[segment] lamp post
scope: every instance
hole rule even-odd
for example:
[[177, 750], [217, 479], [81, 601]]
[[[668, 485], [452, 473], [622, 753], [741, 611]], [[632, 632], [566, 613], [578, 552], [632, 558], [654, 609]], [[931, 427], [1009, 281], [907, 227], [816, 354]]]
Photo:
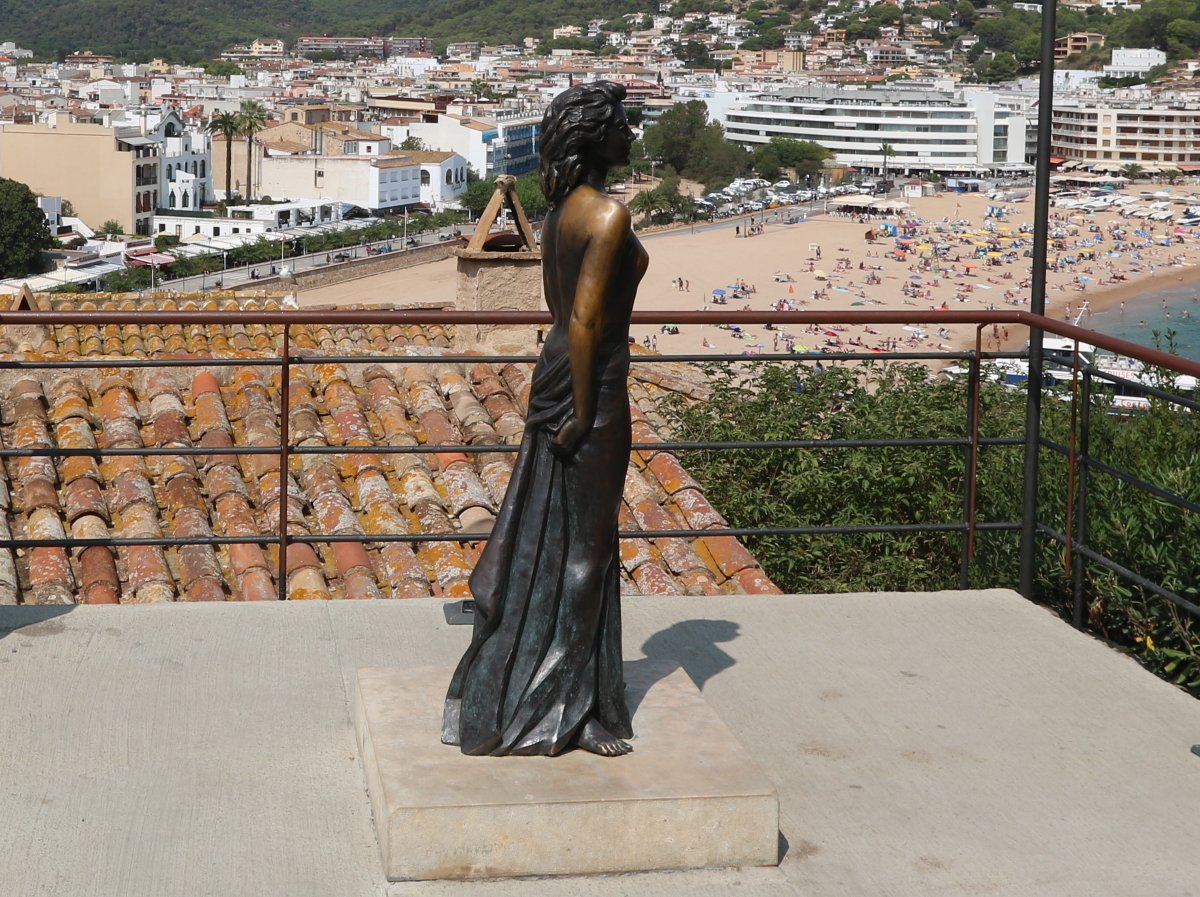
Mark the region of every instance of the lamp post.
[[[1046, 3], [1042, 8], [1041, 53], [1035, 183], [1034, 239], [1029, 310], [1038, 315], [1045, 314], [1047, 247], [1049, 224], [1049, 204], [1051, 132], [1054, 91], [1054, 60], [1057, 3]], [[1033, 598], [1036, 567], [1037, 519], [1043, 355], [1043, 330], [1033, 326], [1029, 335], [1025, 445], [1023, 465], [1022, 522], [1020, 541], [1019, 591], [1027, 598]], [[1084, 621], [1076, 619], [1075, 624], [1080, 627]], [[1077, 564], [1082, 557], [1076, 554]]]

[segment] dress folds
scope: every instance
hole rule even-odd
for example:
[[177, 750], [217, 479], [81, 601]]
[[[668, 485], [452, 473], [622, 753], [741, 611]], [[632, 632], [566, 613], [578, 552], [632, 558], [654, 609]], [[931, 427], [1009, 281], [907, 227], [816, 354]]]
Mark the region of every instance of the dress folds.
[[622, 671], [617, 521], [631, 445], [627, 383], [629, 355], [627, 343], [600, 347], [597, 409], [594, 425], [569, 458], [553, 452], [550, 439], [573, 414], [573, 386], [565, 332], [552, 330], [533, 373], [529, 412], [523, 439], [495, 526], [470, 581], [477, 607], [472, 640], [452, 678], [445, 705], [442, 740], [472, 755], [557, 754], [571, 745], [585, 723], [593, 717], [616, 737], [632, 735]]

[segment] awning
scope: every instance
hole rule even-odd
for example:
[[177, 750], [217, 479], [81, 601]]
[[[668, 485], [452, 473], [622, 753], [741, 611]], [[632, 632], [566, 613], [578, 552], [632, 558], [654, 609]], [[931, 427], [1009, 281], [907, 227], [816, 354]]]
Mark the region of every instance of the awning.
[[170, 265], [177, 260], [174, 256], [163, 253], [154, 252], [135, 256], [127, 256], [126, 261], [128, 265], [147, 267], [154, 266]]

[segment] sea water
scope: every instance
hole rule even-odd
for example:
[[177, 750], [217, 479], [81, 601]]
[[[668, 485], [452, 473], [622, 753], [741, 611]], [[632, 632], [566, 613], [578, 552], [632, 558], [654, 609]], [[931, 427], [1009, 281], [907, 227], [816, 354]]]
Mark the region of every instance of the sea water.
[[1079, 322], [1081, 326], [1149, 347], [1168, 350], [1168, 332], [1173, 332], [1174, 351], [1181, 356], [1193, 360], [1200, 360], [1200, 283], [1195, 282], [1155, 290], [1126, 301], [1124, 311], [1117, 306], [1085, 316]]

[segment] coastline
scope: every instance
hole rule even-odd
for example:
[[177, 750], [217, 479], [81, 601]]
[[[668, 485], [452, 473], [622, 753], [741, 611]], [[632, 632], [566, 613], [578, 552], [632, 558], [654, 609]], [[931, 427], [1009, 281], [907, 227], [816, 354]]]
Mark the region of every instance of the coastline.
[[[1200, 265], [1191, 264], [1176, 267], [1128, 282], [1111, 285], [1079, 295], [1079, 299], [1087, 299], [1090, 313], [1111, 312], [1119, 308], [1122, 302], [1126, 303], [1126, 315], [1131, 318], [1140, 316], [1139, 308], [1144, 308], [1153, 301], [1165, 290], [1192, 287], [1200, 297]], [[1010, 333], [1009, 339], [1001, 341], [1001, 351], [1011, 351], [1023, 348], [1028, 339], [1028, 329], [1021, 327], [1016, 334]], [[1089, 324], [1090, 314], [1085, 314], [1078, 326], [1104, 333]], [[961, 349], [974, 349], [974, 343], [973, 339], [956, 346]]]
[[[936, 307], [960, 311], [1028, 307], [1033, 207], [1027, 203], [1007, 203], [1002, 217], [994, 217], [997, 203], [982, 194], [950, 194], [906, 198], [904, 217], [821, 212], [808, 216], [803, 208], [781, 209], [705, 224], [637, 233], [651, 256], [648, 270], [638, 289], [637, 308], [642, 311], [799, 310], [927, 311]], [[1116, 308], [1125, 300], [1133, 310], [1162, 290], [1200, 282], [1200, 231], [1178, 233], [1172, 224], [1128, 219], [1107, 211], [1086, 216], [1055, 212], [1051, 225], [1058, 270], [1047, 270], [1047, 315], [1059, 320], [1085, 298], [1094, 314]], [[703, 325], [667, 328], [635, 324], [630, 335], [645, 348], [667, 354], [747, 354], [820, 351], [835, 359], [839, 352], [873, 350], [953, 351], [975, 346], [975, 324], [759, 326]], [[458, 278], [455, 259], [300, 293], [299, 304], [430, 304], [454, 306]], [[1026, 327], [1011, 328], [1003, 348], [1020, 347], [1027, 339]], [[986, 350], [1001, 348], [990, 329], [984, 333]], [[884, 228], [903, 228], [903, 234], [884, 234]], [[1127, 280], [1100, 285], [1118, 276]]]

